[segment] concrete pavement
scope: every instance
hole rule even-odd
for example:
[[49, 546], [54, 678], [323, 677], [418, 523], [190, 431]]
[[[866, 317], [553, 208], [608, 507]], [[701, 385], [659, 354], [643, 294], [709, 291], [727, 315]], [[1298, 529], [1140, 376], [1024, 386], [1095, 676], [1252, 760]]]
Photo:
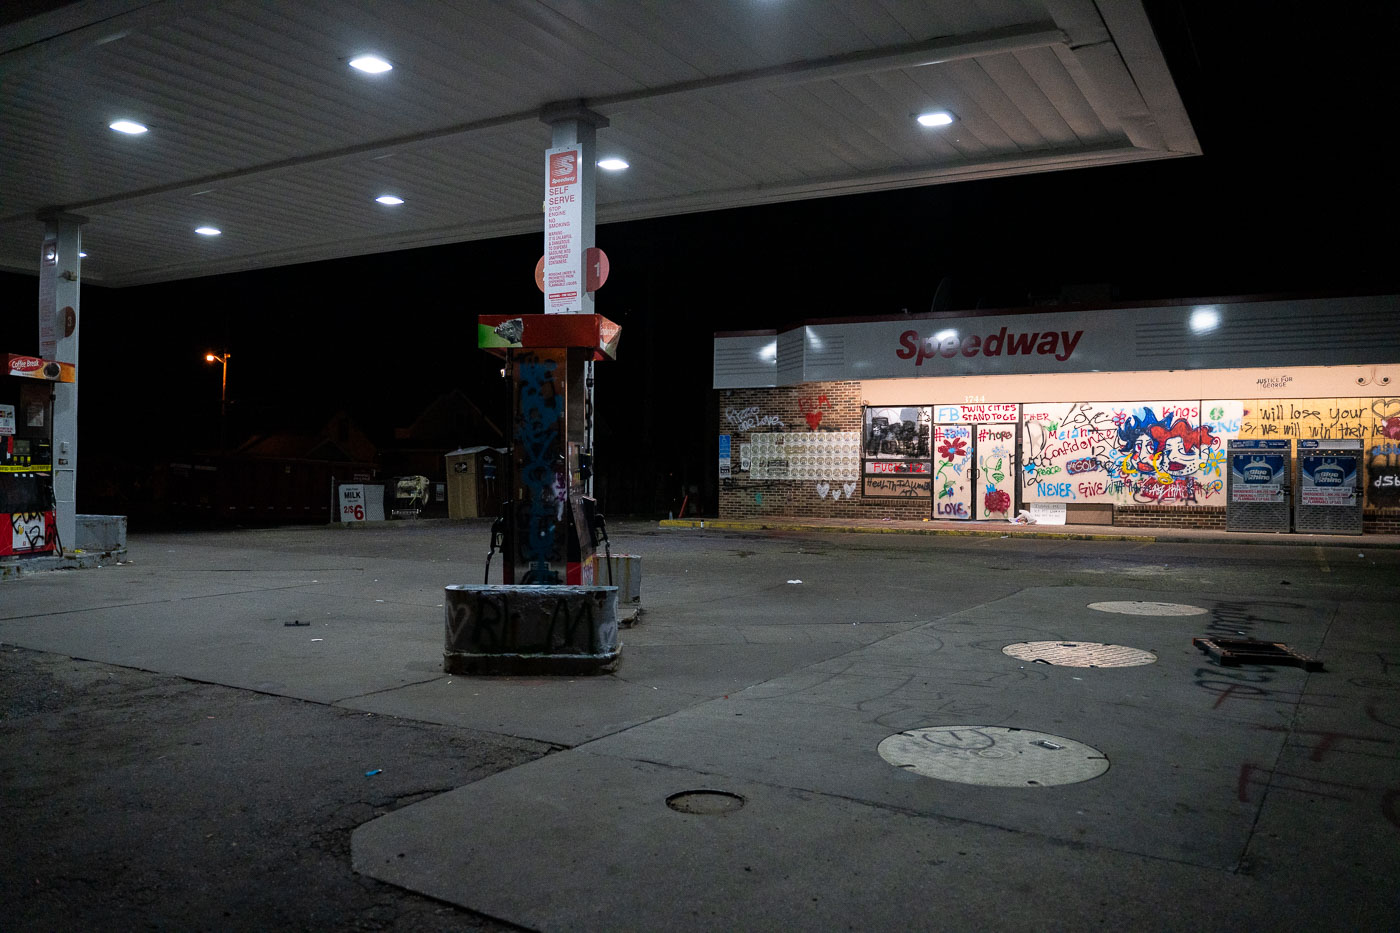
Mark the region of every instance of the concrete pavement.
[[[354, 833], [356, 870], [524, 927], [543, 929], [1085, 929], [1379, 928], [1393, 923], [1400, 858], [1400, 550], [1376, 538], [1245, 543], [1222, 533], [1194, 533], [1179, 541], [1046, 538], [1080, 528], [991, 527], [987, 536], [718, 528], [619, 523], [613, 549], [643, 555], [643, 618], [623, 635], [623, 661], [615, 675], [558, 679], [468, 678], [441, 673], [443, 585], [480, 581], [487, 525], [442, 522], [131, 537], [130, 562], [87, 571], [23, 575], [0, 586], [0, 639], [6, 643], [321, 703], [549, 743], [560, 751], [372, 820]], [[1018, 788], [930, 778], [884, 760], [877, 747], [894, 733], [960, 725], [962, 746], [933, 745], [935, 763], [954, 761], [976, 782], [978, 762], [1031, 754], [1053, 763], [1062, 750], [992, 736], [991, 727], [1012, 727], [1087, 745], [1109, 761], [1100, 777], [1056, 785], [1036, 771]], [[1284, 641], [1327, 662], [1321, 674], [1288, 667], [1220, 668], [1190, 644], [1204, 634]], [[1072, 667], [1013, 658], [1004, 646], [1040, 642], [1117, 644], [1152, 652], [1155, 662], [1134, 667]], [[666, 799], [700, 789], [742, 797], [740, 809], [714, 815], [675, 811]]]

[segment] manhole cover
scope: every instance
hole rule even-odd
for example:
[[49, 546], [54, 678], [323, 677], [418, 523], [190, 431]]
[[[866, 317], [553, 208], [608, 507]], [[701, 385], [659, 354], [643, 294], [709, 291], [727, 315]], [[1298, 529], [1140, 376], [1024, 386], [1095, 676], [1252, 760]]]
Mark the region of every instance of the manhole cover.
[[1209, 610], [1205, 608], [1184, 604], [1147, 601], [1107, 601], [1088, 604], [1089, 608], [1103, 612], [1135, 615], [1156, 616], [1190, 616], [1207, 614]]
[[722, 814], [736, 811], [744, 806], [745, 801], [742, 796], [727, 792], [711, 790], [692, 790], [671, 795], [666, 800], [668, 807], [681, 813], [704, 815]]
[[1040, 641], [1007, 645], [1002, 649], [1003, 653], [1021, 660], [1058, 666], [1105, 668], [1138, 666], [1154, 663], [1157, 659], [1154, 653], [1144, 650], [1118, 645], [1087, 642], [1066, 642]]
[[1108, 769], [1109, 763], [1103, 753], [1087, 745], [1054, 735], [999, 726], [956, 725], [915, 729], [889, 736], [878, 745], [879, 755], [891, 764], [924, 776], [948, 781], [986, 786], [1019, 787], [1051, 786], [1082, 782], [1099, 776]]

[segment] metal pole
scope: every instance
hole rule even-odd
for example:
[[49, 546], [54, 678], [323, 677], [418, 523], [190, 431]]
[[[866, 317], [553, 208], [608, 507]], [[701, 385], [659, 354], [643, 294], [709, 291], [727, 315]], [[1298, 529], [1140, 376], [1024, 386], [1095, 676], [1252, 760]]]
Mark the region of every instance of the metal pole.
[[[586, 262], [587, 251], [596, 246], [596, 188], [597, 130], [609, 126], [607, 118], [583, 106], [581, 102], [561, 102], [544, 107], [540, 118], [550, 126], [552, 148], [575, 147], [579, 150], [579, 176], [578, 195], [580, 202], [578, 239], [580, 296], [578, 312], [588, 314], [596, 313], [593, 294], [586, 290], [587, 275]], [[595, 416], [594, 361], [584, 362], [585, 417], [581, 436], [583, 450], [593, 457]], [[583, 485], [583, 494], [592, 497], [594, 490], [595, 460]], [[550, 312], [549, 297], [545, 295], [545, 312]], [[549, 252], [549, 238], [546, 230], [545, 251]]]
[[221, 358], [222, 366], [221, 395], [220, 447], [221, 451], [227, 451], [226, 434], [226, 424], [227, 402], [226, 392], [227, 382], [227, 371], [229, 354], [226, 350]]
[[[41, 261], [40, 327], [41, 355], [65, 363], [78, 363], [80, 309], [81, 247], [80, 227], [87, 218], [65, 213], [44, 213], [38, 218], [46, 224], [45, 243], [53, 243], [54, 253], [52, 264], [45, 256]], [[73, 383], [55, 383], [53, 387], [52, 432], [52, 484], [58, 540], [69, 550], [76, 548], [76, 480], [78, 456], [77, 412], [79, 384], [75, 375]]]

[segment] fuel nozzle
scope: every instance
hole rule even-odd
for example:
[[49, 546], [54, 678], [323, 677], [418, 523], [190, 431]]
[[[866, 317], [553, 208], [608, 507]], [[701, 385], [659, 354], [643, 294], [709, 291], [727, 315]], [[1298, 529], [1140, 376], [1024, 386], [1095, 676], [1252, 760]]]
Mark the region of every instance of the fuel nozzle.
[[492, 557], [498, 550], [504, 554], [507, 516], [509, 515], [510, 501], [502, 503], [501, 515], [494, 520], [491, 526], [489, 547], [485, 565], [483, 585], [489, 585], [489, 574]]
[[608, 585], [614, 585], [610, 548], [610, 543], [607, 532], [605, 516], [600, 512], [595, 512], [592, 517], [592, 533], [595, 540], [600, 540], [604, 543], [605, 556], [608, 572]]

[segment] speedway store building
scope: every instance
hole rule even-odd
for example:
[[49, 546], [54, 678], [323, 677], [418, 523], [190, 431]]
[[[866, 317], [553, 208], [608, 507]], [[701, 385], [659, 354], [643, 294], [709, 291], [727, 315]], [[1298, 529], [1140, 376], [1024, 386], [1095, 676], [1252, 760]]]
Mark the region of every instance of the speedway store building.
[[722, 518], [767, 516], [979, 520], [1005, 521], [1026, 509], [1075, 523], [1226, 528], [1230, 441], [1272, 441], [1290, 456], [1292, 494], [1302, 458], [1298, 442], [1331, 441], [1359, 450], [1352, 501], [1362, 497], [1364, 531], [1400, 533], [1400, 295], [1296, 300], [1240, 300], [1084, 311], [1007, 313], [963, 317], [923, 316], [811, 323], [781, 332], [716, 334], [713, 371], [719, 417], [719, 513]]

